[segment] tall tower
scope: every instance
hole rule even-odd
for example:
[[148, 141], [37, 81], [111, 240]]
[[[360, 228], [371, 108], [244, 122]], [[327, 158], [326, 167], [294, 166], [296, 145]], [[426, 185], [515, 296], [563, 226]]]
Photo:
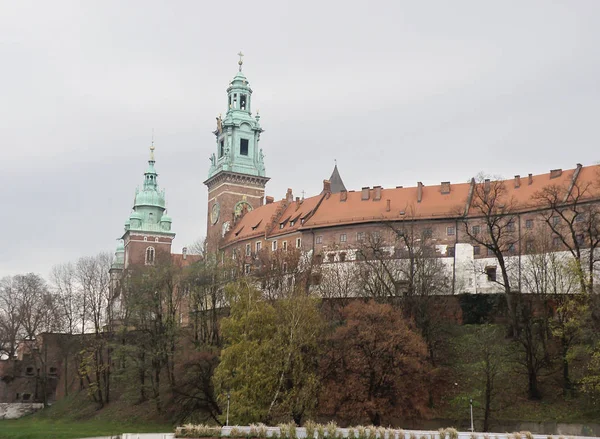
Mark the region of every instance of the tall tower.
[[160, 258], [171, 254], [171, 245], [175, 235], [171, 230], [172, 219], [167, 215], [164, 189], [160, 191], [157, 179], [158, 175], [155, 169], [154, 148], [154, 142], [150, 148], [150, 158], [148, 162], [148, 167], [144, 175], [143, 188], [136, 188], [133, 210], [129, 218], [125, 223], [124, 233], [122, 237], [123, 243], [123, 268], [127, 269], [130, 265], [151, 265]]
[[210, 156], [211, 163], [207, 179], [204, 183], [208, 188], [207, 243], [208, 251], [212, 253], [218, 250], [220, 241], [228, 230], [243, 213], [259, 207], [263, 202], [265, 185], [269, 179], [265, 175], [264, 155], [259, 145], [262, 129], [259, 122], [260, 118], [258, 111], [253, 118], [252, 111], [252, 92], [246, 77], [242, 71], [243, 55], [240, 51], [239, 70], [227, 88], [228, 107], [225, 117], [217, 116], [217, 128], [213, 133], [216, 138], [216, 152]]

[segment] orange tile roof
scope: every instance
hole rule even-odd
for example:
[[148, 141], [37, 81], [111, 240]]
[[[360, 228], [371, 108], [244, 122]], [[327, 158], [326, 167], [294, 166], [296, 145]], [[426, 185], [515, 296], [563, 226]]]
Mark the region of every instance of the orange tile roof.
[[[291, 202], [288, 204], [283, 200], [262, 206], [246, 214], [226, 236], [225, 245], [259, 235], [276, 236], [300, 230], [323, 227], [378, 221], [400, 220], [409, 218], [426, 219], [455, 218], [463, 213], [470, 191], [471, 183], [450, 184], [450, 193], [442, 193], [442, 185], [422, 186], [421, 202], [418, 202], [418, 187], [381, 189], [380, 199], [374, 200], [376, 189], [369, 188], [369, 199], [362, 200], [362, 191], [352, 191], [333, 194], [322, 194], [305, 199], [302, 203]], [[521, 176], [520, 187], [515, 188], [515, 179], [504, 180], [507, 199], [514, 199], [519, 210], [525, 211], [535, 208], [534, 194], [551, 185], [558, 185], [568, 190], [576, 169], [570, 169], [551, 179], [551, 173], [533, 175], [531, 185], [528, 176]], [[578, 185], [583, 186], [589, 185], [589, 193], [585, 198], [591, 197], [599, 198], [600, 166], [595, 165], [581, 168], [577, 180]], [[296, 222], [290, 227], [289, 222], [295, 218]], [[282, 222], [286, 222], [283, 228], [279, 226]], [[306, 219], [302, 224], [301, 218]], [[342, 201], [345, 195], [347, 200]], [[251, 229], [258, 224], [255, 230]]]
[[264, 235], [272, 217], [285, 201], [286, 200], [281, 200], [272, 203], [266, 204], [246, 213], [230, 230], [225, 236], [223, 243], [223, 245], [227, 245], [231, 243], [241, 241], [253, 237]]

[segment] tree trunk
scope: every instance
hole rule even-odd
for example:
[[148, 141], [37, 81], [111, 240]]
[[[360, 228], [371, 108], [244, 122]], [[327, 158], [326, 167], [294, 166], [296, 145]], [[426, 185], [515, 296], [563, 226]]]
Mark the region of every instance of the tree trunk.
[[567, 356], [568, 351], [568, 347], [563, 343], [562, 355], [563, 375], [563, 392], [564, 396], [567, 396], [571, 390], [571, 384], [569, 374], [569, 364]]

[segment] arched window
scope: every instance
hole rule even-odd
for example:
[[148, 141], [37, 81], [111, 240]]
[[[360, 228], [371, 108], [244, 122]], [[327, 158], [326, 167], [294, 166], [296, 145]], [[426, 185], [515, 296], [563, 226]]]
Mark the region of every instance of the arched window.
[[146, 265], [151, 265], [154, 263], [155, 257], [155, 251], [154, 247], [147, 247], [146, 252], [146, 262], [145, 260]]

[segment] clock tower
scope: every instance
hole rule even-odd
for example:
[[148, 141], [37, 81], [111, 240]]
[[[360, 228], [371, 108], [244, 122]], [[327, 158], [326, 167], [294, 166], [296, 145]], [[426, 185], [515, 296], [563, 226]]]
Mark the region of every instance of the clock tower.
[[210, 157], [211, 163], [207, 179], [204, 183], [208, 189], [207, 242], [207, 250], [214, 254], [219, 248], [220, 242], [225, 233], [233, 226], [236, 220], [246, 212], [255, 209], [263, 204], [265, 186], [269, 178], [265, 176], [264, 154], [259, 146], [260, 136], [263, 131], [259, 122], [260, 118], [258, 111], [253, 117], [252, 110], [252, 92], [247, 79], [242, 70], [242, 55], [240, 51], [239, 70], [227, 88], [227, 111], [223, 119], [220, 114], [217, 118], [217, 126], [214, 132], [216, 143], [216, 150]]

